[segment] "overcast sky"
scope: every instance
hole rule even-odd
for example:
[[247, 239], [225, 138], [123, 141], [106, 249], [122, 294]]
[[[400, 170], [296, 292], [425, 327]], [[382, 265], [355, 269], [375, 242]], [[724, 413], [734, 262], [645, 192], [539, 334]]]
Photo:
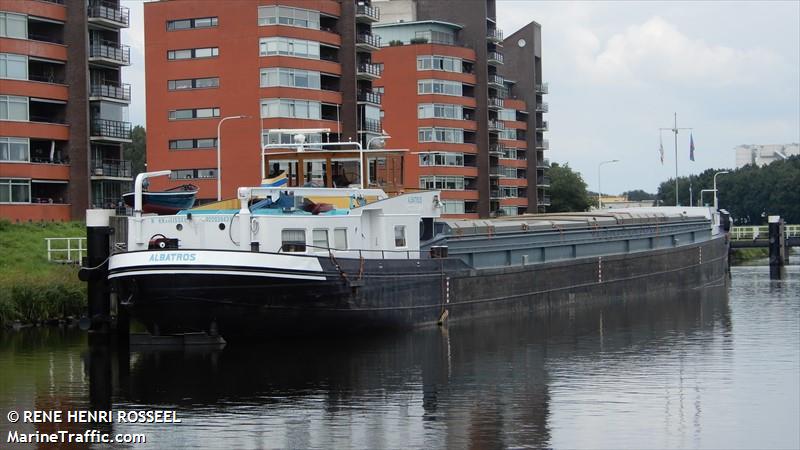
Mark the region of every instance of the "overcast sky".
[[[674, 137], [668, 132], [663, 133], [665, 164], [659, 163], [659, 127], [672, 127], [674, 112], [678, 113], [678, 126], [694, 128], [695, 162], [688, 161], [689, 133], [678, 135], [679, 175], [695, 174], [710, 168], [734, 167], [736, 145], [800, 142], [800, 5], [798, 1], [719, 2], [658, 2], [652, 1], [588, 2], [501, 0], [497, 2], [498, 26], [508, 35], [532, 20], [542, 24], [543, 77], [549, 82], [550, 94], [545, 96], [551, 111], [545, 115], [551, 129], [547, 134], [551, 150], [545, 155], [554, 162], [567, 163], [582, 174], [592, 191], [597, 189], [599, 161], [619, 159], [620, 163], [602, 166], [602, 191], [616, 193], [641, 188], [654, 193], [659, 183], [675, 175]], [[125, 81], [132, 84], [131, 122], [145, 125], [143, 8], [141, 1], [123, 0], [131, 10], [131, 25], [122, 38], [131, 48], [132, 66], [124, 71]]]

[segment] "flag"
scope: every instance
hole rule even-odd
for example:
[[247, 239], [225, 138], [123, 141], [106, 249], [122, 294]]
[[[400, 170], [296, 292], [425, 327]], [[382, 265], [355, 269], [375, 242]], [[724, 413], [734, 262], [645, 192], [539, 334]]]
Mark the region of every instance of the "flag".
[[664, 157], [663, 140], [661, 136], [660, 137], [660, 142], [659, 149], [660, 159], [662, 166], [664, 163]]
[[690, 132], [690, 149], [689, 158], [692, 162], [693, 161], [695, 160], [694, 155], [695, 148], [693, 140], [693, 136]]

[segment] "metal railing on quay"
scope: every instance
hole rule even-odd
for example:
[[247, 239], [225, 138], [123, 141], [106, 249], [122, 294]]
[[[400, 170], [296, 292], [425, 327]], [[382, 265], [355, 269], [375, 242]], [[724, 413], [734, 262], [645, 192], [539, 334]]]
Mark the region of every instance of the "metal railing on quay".
[[45, 238], [47, 253], [47, 258], [49, 262], [65, 263], [80, 264], [86, 251], [86, 237], [68, 237], [66, 238]]

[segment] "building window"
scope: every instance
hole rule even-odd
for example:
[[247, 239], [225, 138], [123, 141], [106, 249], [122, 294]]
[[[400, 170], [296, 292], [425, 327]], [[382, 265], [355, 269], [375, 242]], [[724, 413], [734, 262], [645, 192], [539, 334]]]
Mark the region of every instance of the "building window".
[[305, 230], [299, 229], [284, 229], [281, 234], [282, 236], [282, 242], [281, 251], [290, 252], [306, 252], [306, 243]]
[[212, 179], [216, 178], [216, 169], [176, 169], [172, 171], [169, 177], [173, 180], [200, 179]]
[[[262, 134], [262, 145], [273, 144], [293, 144], [295, 134], [291, 133], [274, 132], [274, 131], [265, 130]], [[306, 138], [305, 143], [322, 143], [322, 133], [304, 133]]]
[[320, 120], [321, 116], [321, 103], [313, 101], [289, 99], [270, 99], [261, 101], [261, 118], [278, 118], [276, 117], [290, 118], [311, 119]]
[[427, 142], [456, 143], [464, 143], [464, 130], [456, 128], [427, 127], [418, 129], [418, 142], [422, 143]]
[[403, 225], [394, 225], [395, 247], [400, 248], [406, 247], [406, 227]]
[[215, 88], [219, 87], [219, 77], [210, 77], [208, 78], [185, 79], [173, 80], [168, 80], [168, 90], [174, 90], [202, 89], [209, 88]]
[[320, 42], [280, 37], [271, 37], [269, 38], [261, 38], [259, 42], [260, 56], [266, 56], [279, 55], [313, 59], [320, 59]]
[[516, 187], [501, 187], [501, 193], [502, 197], [507, 198], [518, 198], [518, 188]]
[[22, 138], [0, 137], [0, 161], [26, 162], [30, 162], [29, 139]]
[[27, 56], [23, 55], [10, 54], [6, 53], [0, 53], [0, 78], [4, 78], [26, 80], [28, 79], [28, 61]]
[[319, 11], [309, 10], [283, 6], [262, 6], [258, 8], [258, 26], [275, 25], [284, 25], [314, 29], [320, 29], [320, 15]]
[[418, 94], [434, 94], [458, 96], [462, 96], [463, 92], [463, 86], [461, 82], [442, 80], [427, 79], [418, 81]]
[[507, 148], [505, 147], [502, 149], [503, 153], [501, 157], [500, 155], [500, 159], [504, 159], [515, 160], [517, 159], [517, 149], [515, 148]]
[[30, 203], [30, 180], [26, 179], [16, 179], [0, 178], [0, 203]]
[[418, 118], [422, 119], [431, 118], [451, 119], [460, 120], [464, 119], [463, 112], [463, 108], [461, 105], [447, 104], [418, 104]]
[[334, 239], [334, 249], [339, 250], [345, 250], [348, 248], [347, 239], [347, 229], [343, 228], [336, 228], [333, 235]]
[[297, 69], [283, 68], [262, 68], [260, 72], [260, 87], [288, 87], [314, 89], [318, 90], [321, 89], [321, 76], [320, 72]]
[[169, 140], [169, 149], [174, 150], [208, 149], [216, 148], [216, 138], [200, 138], [196, 139], [187, 139]]
[[29, 120], [28, 109], [28, 98], [19, 96], [10, 96], [0, 95], [0, 120], [27, 121]]
[[462, 200], [442, 200], [442, 214], [465, 214], [465, 202]]
[[512, 129], [509, 128], [501, 130], [499, 132], [498, 138], [500, 139], [511, 140], [517, 140], [517, 136], [516, 129]]
[[16, 38], [21, 39], [28, 39], [27, 24], [28, 21], [25, 15], [12, 13], [0, 12], [0, 37]]
[[437, 152], [433, 152], [429, 153], [419, 153], [419, 166], [441, 166], [464, 167], [464, 158], [463, 153]]
[[449, 32], [430, 30], [426, 30], [422, 31], [415, 31], [415, 38], [420, 39], [426, 39], [429, 43], [449, 45], [455, 45], [455, 35], [453, 32]]
[[459, 58], [431, 55], [421, 55], [417, 57], [417, 70], [435, 70], [462, 73], [462, 60]]
[[173, 110], [169, 111], [169, 120], [178, 120], [199, 119], [219, 117], [220, 115], [220, 109], [215, 107], [210, 108], [187, 109], [179, 110]]
[[219, 54], [219, 49], [216, 47], [209, 47], [205, 48], [184, 49], [176, 50], [168, 50], [168, 60], [178, 60], [202, 58], [217, 57]]
[[312, 232], [312, 244], [314, 247], [313, 251], [327, 251], [329, 246], [328, 241], [328, 229], [314, 229]]
[[465, 178], [462, 176], [420, 176], [419, 181], [419, 186], [421, 189], [436, 190], [464, 190], [465, 186]]
[[215, 27], [218, 25], [218, 17], [206, 17], [202, 18], [184, 19], [167, 21], [167, 31], [173, 31], [191, 29]]
[[498, 112], [498, 118], [499, 120], [508, 121], [516, 121], [516, 109], [511, 109], [505, 108]]
[[518, 207], [514, 206], [504, 206], [499, 208], [499, 210], [504, 214], [502, 215], [510, 216], [514, 216], [518, 215]]

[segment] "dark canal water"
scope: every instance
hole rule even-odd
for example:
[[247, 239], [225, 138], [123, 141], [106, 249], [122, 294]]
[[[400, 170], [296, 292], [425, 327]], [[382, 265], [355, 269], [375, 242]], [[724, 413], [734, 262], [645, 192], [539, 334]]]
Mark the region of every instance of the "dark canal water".
[[[730, 285], [699, 291], [685, 297], [631, 304], [601, 311], [576, 309], [548, 319], [519, 317], [412, 332], [396, 336], [299, 343], [275, 341], [253, 348], [232, 347], [219, 351], [133, 351], [127, 368], [111, 355], [110, 384], [90, 383], [90, 363], [98, 367], [104, 356], [90, 355], [83, 332], [48, 328], [6, 333], [0, 336], [0, 447], [5, 447], [9, 430], [50, 432], [57, 428], [51, 424], [10, 424], [6, 418], [9, 410], [81, 410], [94, 406], [119, 410], [174, 409], [183, 423], [150, 425], [103, 424], [91, 427], [114, 433], [145, 433], [148, 443], [130, 448], [214, 447], [219, 448], [287, 447], [296, 448], [454, 448], [535, 447], [584, 448], [800, 448], [800, 265], [789, 266], [783, 281], [769, 281], [767, 266], [733, 267]], [[71, 424], [79, 432], [91, 426]]]

